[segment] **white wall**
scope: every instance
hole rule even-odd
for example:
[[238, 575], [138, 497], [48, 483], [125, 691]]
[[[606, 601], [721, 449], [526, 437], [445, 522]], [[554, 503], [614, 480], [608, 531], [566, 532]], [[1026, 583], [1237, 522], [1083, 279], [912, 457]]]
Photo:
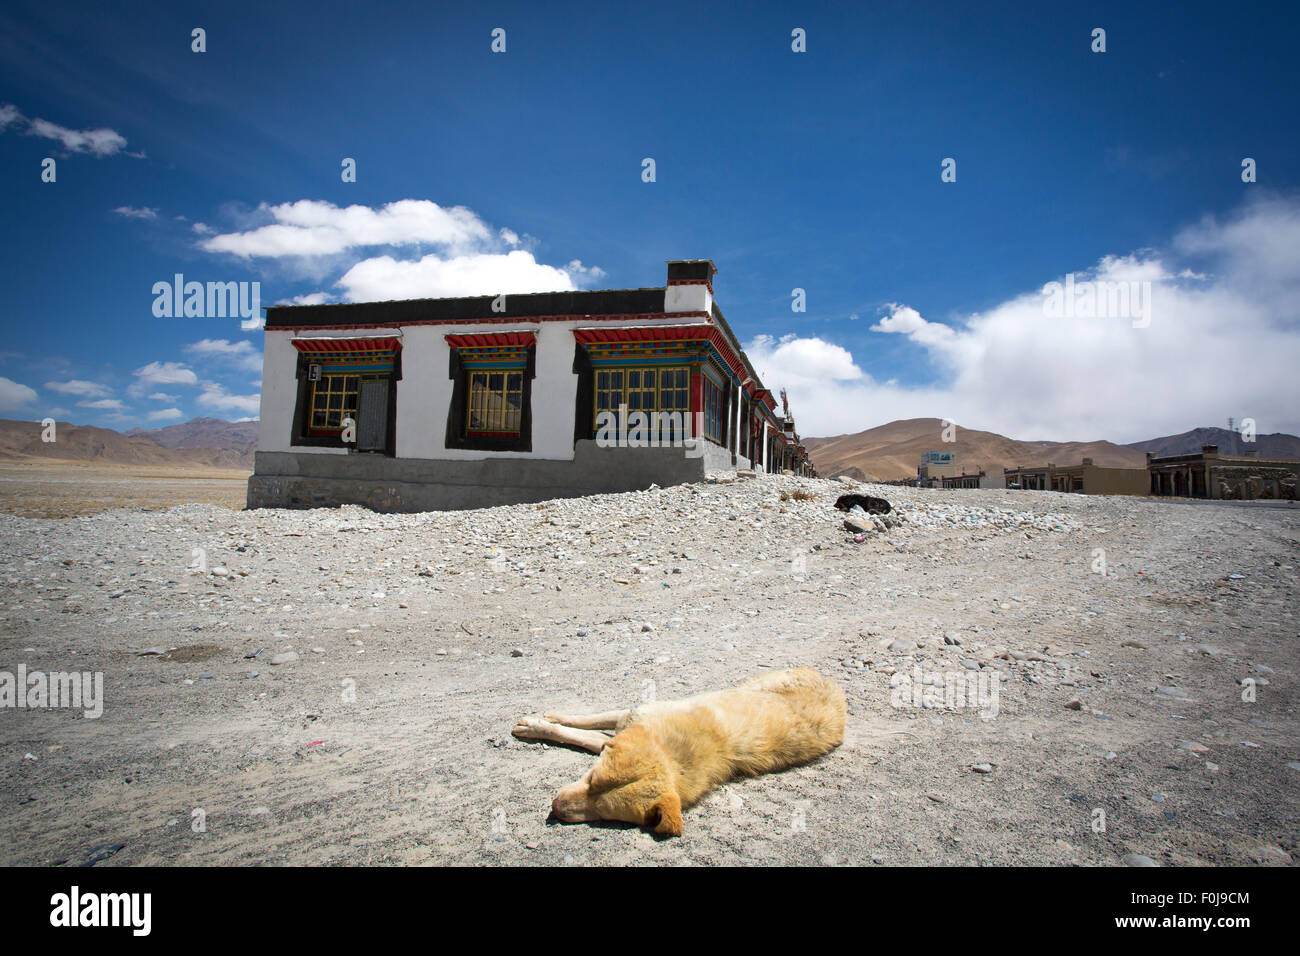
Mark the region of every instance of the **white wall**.
[[[397, 434], [396, 453], [397, 458], [472, 460], [491, 458], [519, 458], [573, 460], [577, 375], [572, 371], [575, 347], [574, 328], [617, 327], [613, 323], [585, 320], [531, 323], [525, 318], [515, 322], [402, 327], [402, 379], [396, 383]], [[532, 452], [445, 449], [446, 422], [455, 383], [448, 377], [450, 348], [444, 337], [449, 334], [501, 333], [509, 331], [532, 331], [536, 336], [535, 376], [532, 382]], [[295, 375], [297, 353], [291, 343], [295, 332], [267, 330], [265, 342], [259, 450], [327, 454], [348, 454], [346, 449], [289, 446], [297, 390]], [[340, 329], [302, 335], [375, 336], [374, 331]], [[679, 319], [645, 319], [634, 323], [641, 326], [682, 324]], [[702, 291], [707, 299], [707, 289], [701, 285], [668, 288]], [[695, 310], [701, 300], [697, 292], [690, 311]]]
[[671, 285], [666, 287], [665, 296], [665, 312], [710, 312], [712, 304], [712, 296], [705, 284]]
[[347, 449], [292, 446], [289, 441], [291, 433], [299, 383], [296, 377], [297, 351], [292, 344], [293, 333], [269, 331], [265, 334], [258, 451], [297, 451], [327, 454], [348, 454]]

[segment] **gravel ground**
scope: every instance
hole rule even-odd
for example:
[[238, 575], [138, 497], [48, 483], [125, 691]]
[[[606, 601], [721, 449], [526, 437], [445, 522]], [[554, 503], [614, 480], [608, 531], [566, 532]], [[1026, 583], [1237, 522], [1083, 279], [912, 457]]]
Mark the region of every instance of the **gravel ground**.
[[[1123, 864], [1293, 864], [1300, 835], [1300, 745], [1296, 718], [1300, 509], [1211, 507], [1022, 491], [929, 491], [769, 476], [471, 512], [381, 515], [360, 509], [236, 512], [206, 504], [55, 520], [0, 516], [0, 670], [103, 672], [104, 712], [95, 720], [78, 709], [0, 709], [0, 864], [207, 864]], [[523, 714], [621, 707], [735, 684], [768, 668], [811, 666], [841, 682], [850, 702], [846, 744], [814, 765], [723, 786], [686, 814], [684, 839], [659, 840], [634, 827], [548, 824], [553, 791], [585, 773], [591, 755], [512, 739], [508, 729]], [[890, 499], [895, 510], [856, 539], [832, 503], [847, 489]], [[983, 688], [978, 701], [950, 691]]]

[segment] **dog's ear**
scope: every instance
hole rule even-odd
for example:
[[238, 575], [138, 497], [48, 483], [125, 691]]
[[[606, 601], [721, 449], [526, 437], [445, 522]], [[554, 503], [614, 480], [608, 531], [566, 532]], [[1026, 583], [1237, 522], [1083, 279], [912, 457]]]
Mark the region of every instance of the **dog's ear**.
[[660, 797], [651, 807], [647, 813], [645, 825], [652, 828], [655, 833], [666, 836], [681, 836], [683, 831], [683, 824], [680, 800], [675, 792], [669, 791]]

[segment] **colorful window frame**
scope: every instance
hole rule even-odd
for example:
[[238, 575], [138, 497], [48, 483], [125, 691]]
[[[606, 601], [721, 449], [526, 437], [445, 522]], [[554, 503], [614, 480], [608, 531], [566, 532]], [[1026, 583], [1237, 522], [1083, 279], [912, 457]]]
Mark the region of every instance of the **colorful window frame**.
[[523, 371], [470, 370], [468, 374], [468, 388], [466, 422], [466, 437], [519, 437], [521, 430], [523, 395]]
[[322, 374], [319, 380], [311, 383], [308, 431], [312, 435], [324, 435], [342, 432], [344, 418], [352, 418], [355, 422], [360, 390], [360, 376], [353, 374]]
[[[629, 416], [634, 410], [650, 414], [665, 413], [678, 413], [683, 426], [689, 428], [690, 409], [690, 370], [688, 366], [646, 367], [595, 368], [593, 424], [598, 426], [600, 412], [618, 413], [620, 405], [626, 405]], [[660, 435], [665, 439], [672, 436]]]

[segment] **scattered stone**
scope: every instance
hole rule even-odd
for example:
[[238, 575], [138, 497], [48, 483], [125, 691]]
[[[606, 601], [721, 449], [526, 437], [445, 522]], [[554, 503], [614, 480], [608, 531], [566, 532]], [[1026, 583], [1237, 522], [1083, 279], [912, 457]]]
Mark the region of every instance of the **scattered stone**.
[[1154, 867], [1158, 866], [1155, 860], [1147, 856], [1135, 853], [1125, 854], [1121, 861], [1126, 865], [1132, 867]]
[[277, 666], [286, 664], [296, 662], [300, 659], [298, 653], [294, 651], [288, 651], [274, 655], [270, 660], [270, 664]]

